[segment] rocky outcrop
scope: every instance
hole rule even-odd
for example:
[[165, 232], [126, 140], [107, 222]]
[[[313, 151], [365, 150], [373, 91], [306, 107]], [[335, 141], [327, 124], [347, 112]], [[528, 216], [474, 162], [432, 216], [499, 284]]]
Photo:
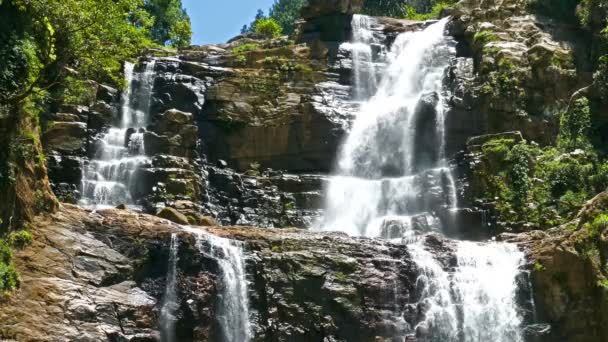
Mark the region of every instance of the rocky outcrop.
[[526, 2], [518, 0], [500, 1], [487, 1], [468, 0], [459, 2], [454, 11], [450, 31], [461, 43], [459, 50], [460, 55], [471, 59], [461, 58], [454, 65], [451, 78], [455, 95], [453, 112], [448, 116], [449, 126], [456, 128], [448, 131], [448, 145], [461, 146], [466, 135], [463, 128], [472, 125], [480, 128], [471, 135], [517, 130], [521, 131], [525, 138], [544, 144], [553, 143], [557, 133], [559, 114], [566, 109], [571, 94], [585, 84], [584, 76], [579, 78], [575, 61], [575, 44], [576, 30], [566, 24], [560, 24], [538, 15], [531, 14]]
[[562, 226], [543, 231], [535, 231], [524, 234], [504, 236], [507, 240], [519, 243], [523, 247], [527, 249], [531, 260], [532, 283], [540, 320], [551, 324], [551, 334], [547, 337], [547, 341], [566, 341], [581, 342], [602, 341], [608, 338], [607, 322], [608, 306], [606, 260], [608, 231], [605, 224], [597, 218], [605, 213], [608, 208], [608, 193], [603, 192], [588, 202], [575, 220]]
[[239, 174], [233, 170], [222, 167], [210, 167], [208, 171], [209, 195], [210, 202], [207, 208], [212, 216], [216, 217], [219, 223], [223, 225], [248, 225], [260, 227], [290, 227], [307, 228], [313, 225], [320, 216], [323, 205], [322, 192], [326, 184], [326, 177], [319, 175], [298, 175], [288, 174], [278, 171], [267, 171], [251, 170], [245, 174]]
[[[176, 339], [180, 341], [217, 341], [222, 333], [218, 312], [226, 284], [221, 275], [224, 255], [208, 252], [219, 246], [211, 234], [242, 241], [237, 245], [244, 249], [249, 303], [254, 340], [297, 341], [322, 340], [350, 341], [391, 340], [395, 337], [410, 338], [415, 334], [411, 329], [423, 316], [425, 308], [418, 304], [419, 294], [415, 291], [418, 268], [412, 261], [406, 245], [365, 239], [353, 239], [341, 234], [312, 233], [297, 229], [213, 228], [183, 227], [155, 217], [116, 209], [91, 212], [66, 204], [53, 216], [36, 218], [31, 227], [35, 243], [16, 254], [16, 265], [22, 276], [21, 288], [0, 306], [0, 337], [4, 339], [50, 341], [63, 340], [158, 341], [163, 321], [161, 310], [165, 304], [171, 260], [175, 260], [176, 300], [172, 305], [172, 313], [176, 318]], [[428, 249], [444, 255], [445, 268], [451, 263], [451, 244], [433, 235], [423, 238]], [[171, 259], [171, 236], [175, 236], [176, 259]]]
[[52, 191], [47, 175], [47, 169], [40, 139], [40, 131], [36, 115], [30, 112], [30, 108], [21, 108], [10, 105], [6, 106], [2, 105], [0, 109], [0, 234], [5, 234], [20, 227], [39, 213], [56, 210], [57, 201]]
[[83, 168], [90, 158], [94, 157], [95, 147], [99, 143], [100, 135], [114, 123], [118, 122], [119, 105], [120, 97], [117, 89], [105, 85], [95, 84], [97, 90], [96, 99], [91, 106], [75, 105], [63, 105], [58, 112], [49, 114], [44, 117], [44, 129], [41, 139], [47, 159], [48, 170], [53, 192], [62, 202], [75, 203], [80, 199], [81, 183], [84, 172]]

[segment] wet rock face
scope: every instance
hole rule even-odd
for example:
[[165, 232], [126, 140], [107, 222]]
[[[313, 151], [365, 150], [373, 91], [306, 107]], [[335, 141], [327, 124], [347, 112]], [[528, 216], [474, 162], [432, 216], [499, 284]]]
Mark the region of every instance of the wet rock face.
[[230, 169], [215, 167], [209, 167], [208, 172], [208, 178], [210, 203], [208, 207], [209, 212], [223, 225], [249, 225], [261, 227], [288, 227], [309, 228], [321, 215], [321, 210], [323, 206], [322, 193], [326, 180], [326, 176], [314, 175], [292, 175], [279, 172], [265, 172], [261, 174], [252, 174], [251, 171], [245, 174], [240, 174]]

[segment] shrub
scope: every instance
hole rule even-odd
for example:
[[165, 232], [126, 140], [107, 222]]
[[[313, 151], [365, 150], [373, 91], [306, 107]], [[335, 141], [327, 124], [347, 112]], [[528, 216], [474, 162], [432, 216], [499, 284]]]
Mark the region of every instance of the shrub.
[[236, 54], [240, 54], [251, 51], [257, 50], [260, 48], [260, 44], [256, 43], [247, 43], [236, 46], [232, 49], [232, 53]]
[[281, 26], [274, 19], [270, 18], [261, 18], [256, 21], [255, 26], [255, 32], [260, 35], [267, 39], [280, 37], [283, 30]]
[[484, 30], [479, 32], [474, 35], [474, 42], [477, 43], [481, 43], [485, 45], [486, 43], [499, 40], [499, 37], [493, 32], [488, 30]]
[[9, 244], [7, 244], [4, 240], [0, 240], [0, 264], [8, 264], [11, 262], [13, 253], [11, 248]]
[[588, 135], [591, 124], [591, 117], [589, 104], [589, 100], [585, 97], [577, 98], [569, 109], [563, 113], [560, 119], [560, 127], [558, 139], [558, 146], [562, 148], [572, 150], [578, 148], [589, 147], [589, 140]]
[[4, 293], [15, 289], [20, 286], [20, 282], [19, 275], [15, 268], [13, 264], [0, 263], [0, 290]]
[[529, 177], [530, 171], [529, 163], [530, 157], [530, 153], [525, 143], [520, 143], [513, 147], [509, 155], [509, 159], [511, 163], [511, 167], [509, 173], [510, 182], [513, 193], [513, 200], [516, 207], [521, 210], [527, 201], [529, 191], [531, 186]]
[[33, 239], [31, 233], [25, 230], [21, 230], [21, 231], [12, 232], [9, 236], [8, 240], [9, 244], [15, 248], [21, 249], [31, 244]]
[[[597, 70], [594, 74], [594, 86], [603, 100], [608, 100], [608, 54], [599, 58], [599, 62]], [[608, 31], [608, 29], [604, 31]]]
[[439, 18], [439, 17], [444, 9], [449, 7], [452, 3], [448, 1], [441, 1], [433, 4], [430, 12], [426, 13], [418, 13], [416, 9], [410, 5], [404, 5], [405, 18], [407, 19], [421, 21], [429, 20]]

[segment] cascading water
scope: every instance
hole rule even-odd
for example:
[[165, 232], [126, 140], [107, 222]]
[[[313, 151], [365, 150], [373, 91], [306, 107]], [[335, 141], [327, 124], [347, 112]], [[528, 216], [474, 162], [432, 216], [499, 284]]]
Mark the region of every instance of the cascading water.
[[178, 254], [179, 240], [177, 234], [173, 233], [171, 236], [170, 252], [168, 272], [167, 274], [165, 291], [162, 304], [160, 321], [162, 341], [167, 342], [175, 342], [175, 324], [176, 320], [175, 313], [178, 305], [177, 300], [177, 270]]
[[[443, 141], [445, 104], [442, 82], [445, 71], [454, 52], [454, 42], [443, 35], [445, 20], [419, 32], [408, 32], [398, 36], [389, 54], [389, 65], [375, 95], [363, 105], [354, 122], [352, 129], [342, 147], [338, 161], [337, 176], [331, 178], [327, 191], [324, 221], [322, 225], [324, 230], [338, 230], [353, 235], [376, 237], [384, 218], [406, 217], [427, 211], [431, 208], [420, 205], [421, 185], [448, 190], [439, 194], [442, 204], [455, 206], [455, 194], [451, 173], [439, 150]], [[424, 114], [431, 112], [431, 125], [429, 146], [417, 146], [419, 121], [427, 120]], [[356, 62], [368, 63], [365, 59]], [[430, 108], [426, 103], [431, 99]], [[355, 66], [355, 70], [365, 68]]]
[[376, 68], [374, 62], [372, 44], [379, 44], [372, 31], [372, 25], [375, 24], [374, 19], [370, 17], [356, 14], [352, 18], [353, 36], [353, 41], [348, 43], [343, 44], [343, 48], [351, 51], [353, 63], [354, 93], [355, 100], [366, 100], [373, 94], [377, 86], [376, 73]]
[[245, 267], [245, 257], [243, 253], [243, 249], [239, 242], [211, 235], [196, 229], [189, 229], [197, 238], [197, 247], [203, 254], [215, 260], [218, 264], [220, 269], [222, 289], [220, 295], [220, 302], [218, 306], [219, 311], [217, 318], [220, 324], [222, 331], [223, 342], [249, 342], [252, 338], [252, 333], [250, 320], [248, 290]]
[[[514, 246], [501, 243], [480, 243], [454, 241], [457, 264], [454, 270], [439, 262], [418, 237], [412, 227], [414, 218], [425, 217], [428, 226], [439, 226], [438, 231], [442, 230], [442, 221], [433, 214], [438, 210], [451, 211], [457, 207], [456, 187], [445, 153], [446, 135], [447, 92], [443, 85], [445, 74], [455, 50], [453, 39], [444, 35], [447, 17], [419, 32], [407, 32], [398, 36], [388, 56], [389, 63], [373, 96], [363, 103], [338, 156], [337, 175], [331, 177], [326, 193], [325, 216], [319, 225], [322, 230], [344, 232], [354, 236], [398, 238], [408, 244], [409, 253], [419, 270], [413, 306], [422, 309], [422, 318], [413, 331], [420, 340], [436, 342], [479, 342], [493, 340], [501, 342], [520, 342], [522, 318], [516, 302], [517, 286], [516, 280], [524, 255]], [[370, 44], [363, 37], [368, 36], [369, 27], [361, 17], [354, 17], [353, 22], [353, 45]], [[354, 84], [353, 97], [358, 101], [369, 77], [362, 77], [358, 70], [373, 70], [372, 66], [353, 66], [355, 83], [363, 82], [363, 86]], [[365, 55], [366, 49], [358, 45], [353, 54], [353, 63], [374, 63]]]
[[153, 88], [155, 60], [150, 60], [145, 66], [144, 72], [140, 73], [135, 72], [135, 66], [131, 63], [125, 63], [124, 71], [128, 86], [122, 94], [121, 121], [121, 128], [110, 128], [100, 141], [96, 149], [94, 157], [84, 171], [82, 182], [82, 197], [80, 204], [86, 207], [100, 208], [124, 204], [134, 204], [131, 189], [133, 182], [133, 176], [138, 167], [149, 160], [144, 154], [143, 132], [148, 121], [151, 97]]
[[523, 341], [521, 330], [522, 317], [517, 308], [516, 298], [517, 288], [516, 278], [524, 261], [524, 254], [513, 245], [502, 243], [493, 243], [483, 244], [463, 241], [458, 243], [457, 256], [458, 264], [453, 279], [455, 292], [462, 309], [462, 333], [464, 341], [480, 341], [519, 342]]

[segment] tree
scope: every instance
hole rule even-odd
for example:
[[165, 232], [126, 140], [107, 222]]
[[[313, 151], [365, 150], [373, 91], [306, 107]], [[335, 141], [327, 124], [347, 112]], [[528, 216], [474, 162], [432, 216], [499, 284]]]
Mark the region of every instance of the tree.
[[174, 47], [182, 47], [190, 44], [192, 33], [190, 19], [185, 9], [183, 8], [181, 0], [146, 0], [144, 7], [149, 14], [154, 18], [154, 22], [150, 30], [150, 37], [157, 43], [164, 46], [168, 45]]
[[284, 34], [292, 35], [294, 28], [294, 24], [300, 16], [300, 12], [304, 4], [304, 0], [275, 0], [275, 2], [271, 8], [269, 12], [269, 17], [274, 19], [283, 29]]
[[[148, 29], [152, 23], [149, 16], [143, 9], [143, 0], [5, 0], [0, 5], [0, 22], [4, 24], [0, 33], [0, 56], [10, 55], [12, 60], [16, 65], [25, 70], [18, 82], [14, 82], [10, 96], [0, 96], [0, 103], [19, 102], [34, 93], [57, 90], [68, 78], [68, 74], [81, 80], [94, 79], [98, 81], [121, 85], [123, 81], [122, 72], [122, 61], [133, 58], [152, 43], [148, 38]], [[1, 64], [0, 73], [5, 75], [14, 66]]]
[[265, 19], [259, 19], [255, 24], [255, 32], [265, 38], [274, 38], [279, 37], [282, 33], [282, 27], [272, 18]]
[[406, 1], [402, 0], [365, 0], [364, 3], [363, 12], [368, 15], [377, 16], [403, 17], [405, 14], [404, 4], [405, 6]]
[[250, 25], [244, 25], [242, 29], [241, 28], [241, 33], [254, 32], [255, 32], [255, 26], [258, 21], [262, 19], [266, 19], [267, 17], [264, 12], [263, 10], [259, 9], [258, 10], [254, 19], [251, 23]]
[[589, 145], [589, 138], [588, 136], [591, 125], [591, 117], [589, 104], [589, 100], [585, 97], [580, 97], [574, 101], [569, 109], [562, 114], [560, 121], [560, 126], [558, 140], [558, 146], [559, 146], [568, 150], [573, 150], [579, 148], [583, 148]]
[[269, 14], [267, 17], [263, 10], [259, 9], [253, 21], [249, 26], [245, 25], [241, 31], [241, 33], [251, 32], [255, 32], [255, 24], [261, 19], [272, 18], [281, 26], [282, 32], [288, 35], [292, 35], [294, 28], [294, 24], [300, 16], [300, 12], [306, 0], [276, 0], [269, 10]]

